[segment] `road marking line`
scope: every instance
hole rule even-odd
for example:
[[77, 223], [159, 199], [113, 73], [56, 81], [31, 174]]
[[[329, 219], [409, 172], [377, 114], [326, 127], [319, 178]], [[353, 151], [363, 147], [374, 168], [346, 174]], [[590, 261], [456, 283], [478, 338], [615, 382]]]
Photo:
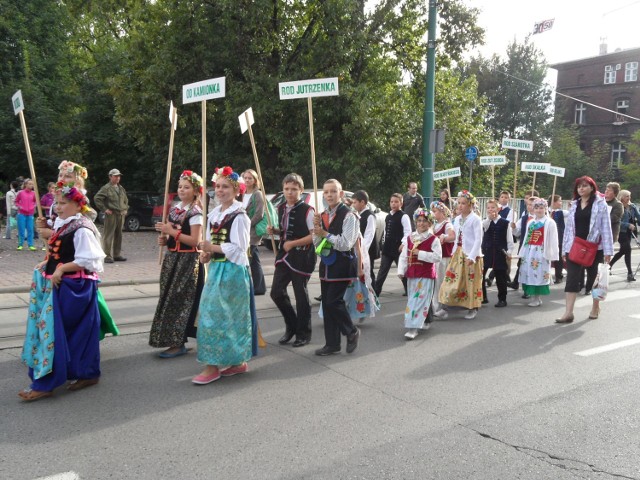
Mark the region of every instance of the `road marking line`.
[[41, 477], [35, 480], [80, 480], [80, 476], [76, 473], [72, 471], [62, 473], [49, 476], [45, 477]]
[[585, 357], [602, 353], [633, 345], [640, 344], [640, 336], [632, 339], [622, 341], [594, 348], [574, 353], [576, 355]]

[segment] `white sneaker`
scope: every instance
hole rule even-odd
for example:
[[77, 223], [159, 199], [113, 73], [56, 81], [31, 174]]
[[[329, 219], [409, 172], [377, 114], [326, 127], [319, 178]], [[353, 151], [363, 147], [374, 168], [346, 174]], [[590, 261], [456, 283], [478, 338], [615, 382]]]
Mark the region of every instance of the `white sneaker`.
[[435, 311], [433, 315], [439, 318], [446, 319], [448, 318], [448, 313], [446, 310], [442, 309]]
[[463, 317], [466, 319], [470, 319], [468, 320], [475, 319], [477, 314], [477, 310], [473, 309], [469, 310], [468, 309], [468, 313]]
[[538, 297], [528, 304], [529, 307], [538, 307], [542, 305], [542, 302]]
[[404, 335], [406, 339], [411, 340], [415, 339], [417, 337], [418, 333], [417, 329], [409, 329]]

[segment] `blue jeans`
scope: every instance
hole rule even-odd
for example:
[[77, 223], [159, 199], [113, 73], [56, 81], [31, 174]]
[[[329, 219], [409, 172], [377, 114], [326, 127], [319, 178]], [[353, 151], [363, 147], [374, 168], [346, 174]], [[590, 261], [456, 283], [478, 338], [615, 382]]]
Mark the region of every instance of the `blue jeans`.
[[24, 241], [25, 234], [26, 232], [27, 242], [29, 247], [33, 247], [34, 233], [34, 219], [33, 215], [25, 215], [18, 213], [17, 217], [18, 231], [18, 246], [22, 246]]

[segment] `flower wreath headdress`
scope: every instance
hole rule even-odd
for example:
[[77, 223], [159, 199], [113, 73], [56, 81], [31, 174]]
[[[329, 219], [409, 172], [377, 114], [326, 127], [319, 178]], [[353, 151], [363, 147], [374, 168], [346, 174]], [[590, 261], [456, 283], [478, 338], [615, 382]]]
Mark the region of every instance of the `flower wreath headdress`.
[[58, 168], [59, 172], [71, 173], [75, 173], [80, 177], [86, 180], [88, 177], [88, 172], [86, 168], [76, 163], [67, 160], [63, 160], [60, 164]]
[[472, 193], [467, 190], [463, 190], [459, 192], [458, 193], [457, 197], [463, 197], [467, 199], [471, 204], [475, 204], [477, 200], [476, 199], [476, 198]]
[[441, 211], [446, 217], [450, 217], [451, 216], [451, 212], [450, 210], [443, 202], [439, 201], [435, 201], [430, 204], [430, 206], [431, 210], [436, 209]]
[[184, 170], [180, 176], [180, 180], [186, 180], [190, 182], [194, 186], [197, 191], [201, 193], [203, 185], [203, 180], [201, 176], [194, 172], [190, 170]]
[[414, 213], [413, 218], [414, 216], [414, 220], [416, 220], [420, 217], [424, 217], [431, 225], [435, 224], [435, 219], [432, 212], [430, 210], [422, 208], [418, 208]]
[[73, 183], [64, 183], [60, 181], [56, 185], [56, 192], [59, 193], [67, 199], [75, 202], [79, 204], [81, 208], [81, 212], [84, 213], [89, 212], [88, 201], [85, 195], [79, 190], [75, 187]]
[[537, 198], [533, 203], [533, 207], [540, 206], [544, 206], [546, 210], [547, 208], [548, 210], [548, 202], [543, 198]]
[[230, 166], [225, 166], [223, 167], [215, 168], [214, 173], [211, 179], [211, 181], [215, 183], [222, 177], [226, 178], [237, 188], [239, 187], [240, 175], [234, 171]]

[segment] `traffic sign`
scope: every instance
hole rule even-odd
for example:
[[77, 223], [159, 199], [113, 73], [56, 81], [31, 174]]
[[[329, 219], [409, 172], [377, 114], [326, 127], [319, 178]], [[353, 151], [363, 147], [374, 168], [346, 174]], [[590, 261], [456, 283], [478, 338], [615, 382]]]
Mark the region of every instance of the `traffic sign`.
[[473, 162], [478, 156], [478, 151], [477, 147], [473, 146], [472, 146], [465, 148], [465, 156], [467, 160]]

